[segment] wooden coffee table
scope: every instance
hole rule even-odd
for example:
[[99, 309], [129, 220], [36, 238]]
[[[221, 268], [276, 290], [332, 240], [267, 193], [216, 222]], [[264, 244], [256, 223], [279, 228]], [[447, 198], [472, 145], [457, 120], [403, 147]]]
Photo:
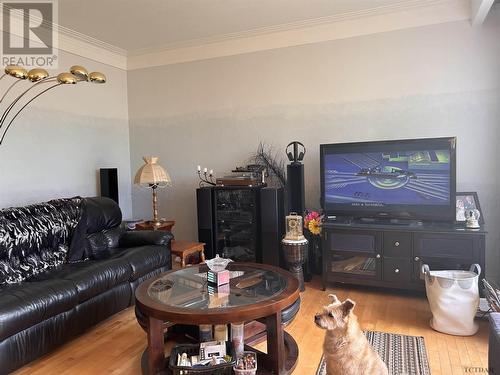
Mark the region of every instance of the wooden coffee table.
[[203, 264], [168, 272], [152, 278], [140, 284], [135, 293], [137, 306], [148, 318], [148, 346], [143, 355], [143, 374], [170, 374], [164, 351], [164, 336], [163, 323], [167, 321], [176, 324], [224, 324], [260, 320], [266, 325], [267, 337], [267, 354], [252, 348], [247, 348], [256, 352], [258, 357], [258, 374], [272, 374], [279, 375], [290, 374], [295, 367], [298, 356], [298, 347], [292, 336], [284, 331], [281, 320], [281, 312], [299, 299], [299, 284], [297, 279], [287, 271], [273, 266], [250, 263], [231, 263], [227, 269], [232, 272], [229, 295], [225, 301], [220, 295], [211, 296], [207, 288], [206, 272], [207, 266]]

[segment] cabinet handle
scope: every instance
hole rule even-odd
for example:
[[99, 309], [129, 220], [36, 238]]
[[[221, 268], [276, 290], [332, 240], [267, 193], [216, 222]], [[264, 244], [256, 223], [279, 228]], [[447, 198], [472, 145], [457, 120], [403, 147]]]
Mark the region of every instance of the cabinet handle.
[[420, 261], [420, 259], [417, 255], [414, 259], [416, 262]]
[[400, 242], [396, 241], [394, 244], [395, 247], [399, 247], [400, 246]]
[[397, 275], [400, 271], [397, 267], [394, 271]]
[[379, 255], [378, 253], [376, 256], [377, 259], [380, 259], [381, 257], [380, 253]]

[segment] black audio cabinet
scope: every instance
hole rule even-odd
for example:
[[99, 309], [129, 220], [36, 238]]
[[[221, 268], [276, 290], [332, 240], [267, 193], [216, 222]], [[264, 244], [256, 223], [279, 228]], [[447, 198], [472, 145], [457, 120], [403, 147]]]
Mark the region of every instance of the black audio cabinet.
[[336, 282], [413, 290], [421, 290], [425, 288], [421, 272], [421, 264], [428, 264], [431, 270], [450, 269], [469, 269], [472, 264], [477, 263], [482, 267], [481, 279], [485, 274], [485, 229], [471, 230], [456, 227], [452, 224], [426, 224], [413, 226], [393, 225], [324, 223], [322, 240], [323, 264], [322, 282], [325, 289], [327, 282]]
[[263, 263], [275, 265], [283, 265], [280, 242], [284, 232], [284, 198], [283, 189], [279, 188], [255, 187], [205, 187], [197, 189], [198, 241], [206, 243], [205, 250], [207, 258], [213, 257], [217, 254], [238, 261], [246, 261]]

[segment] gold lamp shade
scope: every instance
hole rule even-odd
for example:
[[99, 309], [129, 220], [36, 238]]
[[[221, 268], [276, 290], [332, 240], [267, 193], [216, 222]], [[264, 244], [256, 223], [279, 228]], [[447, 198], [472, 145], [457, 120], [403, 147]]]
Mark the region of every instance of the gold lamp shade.
[[74, 65], [75, 66], [71, 66], [70, 69], [71, 74], [72, 74], [77, 77], [78, 80], [83, 81], [87, 81], [89, 78], [89, 74], [87, 70], [87, 69], [82, 66]]
[[89, 75], [89, 81], [93, 83], [101, 84], [106, 83], [106, 77], [103, 73], [97, 72], [91, 72]]
[[145, 163], [137, 172], [133, 183], [149, 187], [153, 185], [160, 187], [171, 186], [171, 179], [167, 171], [161, 166], [158, 163], [159, 157], [149, 156], [151, 157], [142, 157]]
[[37, 82], [42, 80], [48, 77], [49, 75], [47, 71], [44, 69], [37, 68], [29, 70], [27, 75], [28, 79], [32, 82]]
[[63, 73], [58, 74], [57, 79], [58, 82], [62, 84], [75, 84], [77, 83], [77, 79], [74, 75], [70, 73], [65, 72]]
[[20, 79], [25, 79], [29, 76], [27, 70], [21, 67], [14, 65], [9, 65], [5, 67], [5, 73], [13, 77]]

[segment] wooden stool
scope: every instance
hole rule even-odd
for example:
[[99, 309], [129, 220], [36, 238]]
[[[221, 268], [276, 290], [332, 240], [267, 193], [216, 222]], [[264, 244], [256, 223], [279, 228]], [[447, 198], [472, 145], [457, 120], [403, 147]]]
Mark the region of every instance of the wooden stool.
[[191, 242], [186, 242], [182, 241], [172, 240], [171, 245], [171, 252], [181, 258], [181, 267], [185, 269], [186, 263], [186, 259], [189, 254], [199, 253], [201, 262], [205, 262], [205, 258], [204, 249], [205, 243]]

